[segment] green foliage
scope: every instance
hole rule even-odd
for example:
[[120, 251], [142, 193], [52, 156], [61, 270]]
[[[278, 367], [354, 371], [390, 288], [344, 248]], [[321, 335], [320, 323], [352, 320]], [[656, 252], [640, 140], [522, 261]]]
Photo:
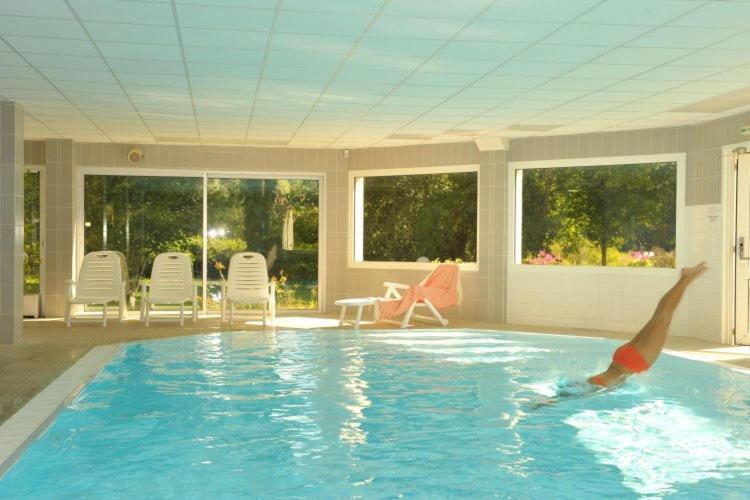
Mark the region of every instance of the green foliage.
[[24, 294], [39, 294], [41, 256], [40, 231], [40, 174], [35, 172], [26, 172], [24, 176]]
[[[278, 280], [285, 275], [286, 288], [280, 292], [279, 307], [284, 308], [317, 307], [318, 181], [263, 179], [210, 179], [208, 187], [208, 229], [222, 229], [224, 236], [210, 237], [207, 249], [209, 296], [218, 294], [220, 275], [215, 263], [220, 263], [226, 268], [233, 253], [249, 250], [263, 252], [269, 263], [271, 276]], [[87, 176], [85, 180], [85, 252], [110, 248], [126, 254], [130, 276], [130, 288], [136, 298], [138, 281], [149, 278], [154, 257], [161, 252], [174, 251], [189, 254], [193, 261], [195, 279], [202, 277], [202, 223], [203, 179], [189, 177]], [[294, 249], [283, 249], [281, 244], [285, 218], [290, 211], [294, 211]]]
[[[539, 169], [523, 171], [523, 209], [522, 250], [526, 263], [539, 258], [539, 253], [548, 251], [559, 258], [561, 264], [615, 266], [656, 265], [667, 267], [674, 267], [676, 208], [676, 163], [654, 163], [629, 165]], [[634, 251], [640, 255], [654, 253], [648, 265], [639, 258], [633, 260]]]
[[414, 261], [423, 256], [431, 260], [445, 260], [458, 259], [469, 262], [476, 262], [477, 222], [477, 174], [473, 172], [462, 173], [372, 177], [365, 178], [364, 213], [364, 259], [372, 261]]

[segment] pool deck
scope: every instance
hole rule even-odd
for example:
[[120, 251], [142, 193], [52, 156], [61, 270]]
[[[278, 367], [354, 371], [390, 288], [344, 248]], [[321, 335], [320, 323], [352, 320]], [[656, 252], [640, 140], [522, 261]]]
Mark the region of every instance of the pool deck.
[[[123, 322], [111, 321], [105, 329], [98, 323], [76, 323], [68, 329], [60, 319], [24, 320], [24, 340], [16, 346], [0, 345], [0, 423], [4, 422], [87, 353], [95, 346], [116, 344], [124, 342], [226, 331], [230, 330], [226, 324], [222, 325], [218, 318], [202, 318], [193, 323], [188, 320], [182, 328], [175, 322], [155, 322], [148, 328], [133, 317]], [[683, 337], [670, 337], [667, 342], [667, 348], [695, 359], [723, 363], [750, 369], [750, 346], [725, 346]], [[631, 333], [597, 331], [577, 329], [540, 327], [455, 321], [448, 328], [473, 328], [497, 330], [509, 330], [619, 339], [631, 338]], [[277, 318], [275, 325], [267, 327], [279, 330], [317, 328], [324, 329], [338, 329], [338, 318], [300, 315]], [[263, 330], [259, 321], [242, 322], [238, 320], [232, 330], [241, 331]], [[396, 327], [383, 323], [375, 325], [363, 321], [361, 329], [388, 329]], [[433, 325], [420, 325], [416, 328], [437, 328]]]

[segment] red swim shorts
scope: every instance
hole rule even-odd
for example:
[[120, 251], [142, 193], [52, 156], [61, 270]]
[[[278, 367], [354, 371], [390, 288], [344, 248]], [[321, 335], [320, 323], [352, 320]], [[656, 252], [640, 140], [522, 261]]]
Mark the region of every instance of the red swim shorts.
[[613, 362], [635, 373], [644, 372], [650, 368], [649, 364], [634, 345], [630, 344], [625, 344], [618, 348], [613, 355]]

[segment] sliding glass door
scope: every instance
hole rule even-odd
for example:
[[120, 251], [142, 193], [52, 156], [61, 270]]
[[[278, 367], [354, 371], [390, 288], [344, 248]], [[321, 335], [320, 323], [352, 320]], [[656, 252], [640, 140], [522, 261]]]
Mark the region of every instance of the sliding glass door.
[[42, 289], [42, 258], [43, 254], [42, 235], [43, 231], [42, 224], [42, 198], [41, 194], [42, 184], [41, 180], [42, 174], [38, 167], [26, 168], [24, 176], [24, 285], [23, 289], [24, 297], [24, 316], [30, 316], [37, 317], [40, 312]]
[[231, 256], [236, 252], [249, 251], [262, 253], [267, 259], [270, 277], [277, 282], [277, 309], [319, 310], [319, 234], [320, 178], [301, 178], [242, 177], [198, 172], [196, 177], [173, 176], [164, 171], [157, 175], [113, 175], [85, 170], [83, 175], [82, 248], [83, 253], [100, 250], [117, 250], [126, 256], [129, 274], [129, 308], [136, 311], [140, 306], [140, 283], [149, 279], [154, 258], [161, 252], [178, 251], [192, 256], [195, 281], [203, 285], [201, 293], [203, 311], [219, 311], [221, 299], [221, 280], [226, 277]]
[[103, 250], [119, 251], [126, 256], [129, 280], [128, 285], [129, 307], [137, 310], [140, 306], [140, 283], [150, 277], [152, 264], [156, 255], [163, 252], [178, 251], [188, 254], [192, 259], [195, 279], [200, 281], [202, 276], [203, 242], [202, 230], [203, 182], [202, 177], [175, 177], [120, 175], [84, 175], [84, 212], [83, 233], [84, 253]]
[[277, 283], [277, 307], [281, 309], [318, 309], [319, 181], [302, 179], [224, 178], [213, 177], [208, 179], [208, 235], [208, 292], [207, 306], [214, 309], [219, 307], [220, 293], [220, 281], [225, 272], [232, 254], [241, 251], [259, 252], [266, 257], [270, 275]]

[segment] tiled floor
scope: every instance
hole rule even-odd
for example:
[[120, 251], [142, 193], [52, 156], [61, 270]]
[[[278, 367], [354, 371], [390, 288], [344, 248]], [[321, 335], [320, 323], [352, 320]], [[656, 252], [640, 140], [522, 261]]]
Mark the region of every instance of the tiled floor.
[[[114, 320], [105, 329], [98, 323], [78, 323], [67, 329], [61, 320], [28, 320], [24, 322], [24, 341], [16, 346], [0, 346], [0, 422], [4, 421], [94, 346], [147, 339], [189, 335], [229, 330], [216, 318], [200, 319], [194, 324], [189, 321], [182, 328], [176, 323], [155, 323], [147, 328], [134, 319], [120, 323]], [[684, 338], [674, 337], [668, 340], [667, 347], [698, 359], [724, 362], [750, 368], [750, 347], [730, 347]], [[581, 330], [540, 328], [510, 325], [455, 322], [450, 326], [458, 328], [478, 328], [529, 331], [615, 338], [628, 338], [627, 334]], [[337, 328], [337, 319], [306, 316], [277, 318], [274, 329], [317, 328]], [[254, 330], [262, 328], [258, 322], [244, 323], [236, 322], [234, 330]], [[362, 328], [391, 328], [391, 325], [374, 325], [363, 323]]]

